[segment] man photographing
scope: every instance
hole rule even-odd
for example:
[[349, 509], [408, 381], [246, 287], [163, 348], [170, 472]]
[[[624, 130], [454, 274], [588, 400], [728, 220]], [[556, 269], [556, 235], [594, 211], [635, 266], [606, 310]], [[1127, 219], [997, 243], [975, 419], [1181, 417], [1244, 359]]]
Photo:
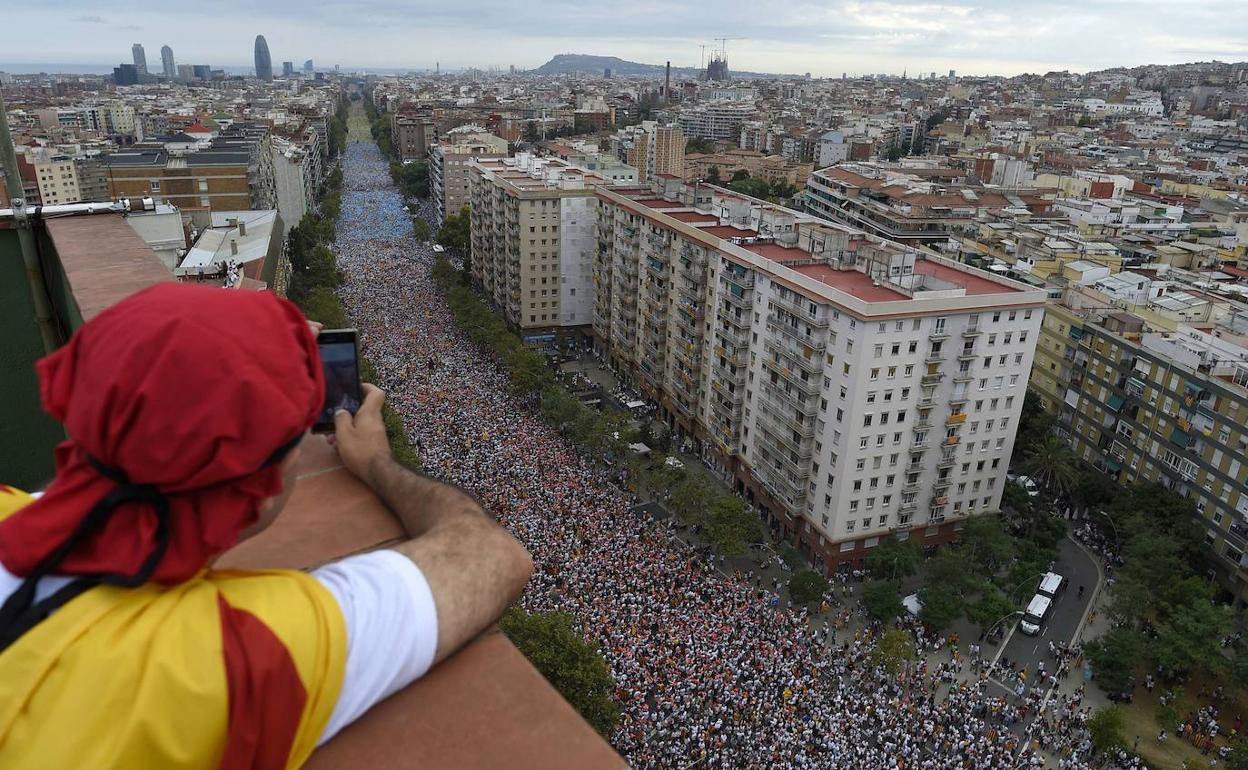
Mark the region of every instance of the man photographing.
[[214, 571], [211, 564], [221, 553], [270, 526], [292, 493], [301, 444], [323, 404], [324, 380], [313, 332], [295, 306], [273, 295], [165, 283], [130, 297], [83, 325], [66, 346], [37, 364], [44, 408], [64, 425], [69, 438], [56, 449], [56, 476], [38, 499], [0, 486], [0, 767], [153, 767], [292, 768], [375, 704], [413, 681], [491, 624], [523, 588], [533, 567], [526, 551], [462, 491], [416, 474], [392, 460], [381, 416], [383, 393], [369, 385], [357, 414], [335, 414], [335, 441], [344, 465], [377, 493], [412, 538], [390, 549], [348, 558], [315, 570]]

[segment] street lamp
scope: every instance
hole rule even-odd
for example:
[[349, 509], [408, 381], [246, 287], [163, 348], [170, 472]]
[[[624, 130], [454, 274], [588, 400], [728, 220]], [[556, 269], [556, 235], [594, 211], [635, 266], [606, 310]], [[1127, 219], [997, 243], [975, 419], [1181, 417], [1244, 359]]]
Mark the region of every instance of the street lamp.
[[1117, 546], [1121, 544], [1121, 538], [1113, 519], [1104, 511], [1098, 511], [1098, 513], [1105, 518], [1105, 520], [1109, 523], [1114, 534]]

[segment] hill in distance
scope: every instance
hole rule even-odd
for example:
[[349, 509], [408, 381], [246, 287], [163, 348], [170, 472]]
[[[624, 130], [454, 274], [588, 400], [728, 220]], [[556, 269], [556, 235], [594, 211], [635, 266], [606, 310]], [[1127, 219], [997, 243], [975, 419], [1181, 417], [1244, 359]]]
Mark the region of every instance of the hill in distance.
[[[648, 64], [629, 61], [618, 57], [581, 54], [557, 54], [542, 66], [530, 71], [537, 74], [546, 75], [577, 74], [602, 75], [604, 69], [611, 69], [613, 76], [639, 76], [654, 77], [663, 75], [666, 66], [659, 64]], [[673, 78], [693, 78], [701, 74], [698, 69], [686, 67], [672, 67]], [[779, 77], [772, 74], [732, 71], [731, 75], [736, 78]]]

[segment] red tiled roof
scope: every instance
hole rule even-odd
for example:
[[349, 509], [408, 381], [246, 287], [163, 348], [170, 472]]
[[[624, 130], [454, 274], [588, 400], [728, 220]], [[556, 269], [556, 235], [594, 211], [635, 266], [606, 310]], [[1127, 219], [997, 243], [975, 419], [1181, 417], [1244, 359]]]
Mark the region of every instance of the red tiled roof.
[[754, 244], [741, 244], [742, 248], [777, 262], [786, 262], [811, 259], [811, 255], [807, 252], [795, 247], [787, 247], [773, 243], [756, 243]]
[[689, 208], [684, 203], [669, 201], [662, 199], [652, 199], [645, 199], [635, 200], [636, 203], [646, 206], [653, 209]]
[[745, 229], [741, 229], [731, 226], [721, 225], [704, 228], [700, 228], [702, 232], [721, 238], [725, 239], [737, 237], [744, 238], [758, 237], [758, 232], [753, 230]]
[[696, 212], [687, 212], [676, 211], [665, 214], [668, 216], [683, 222], [691, 224], [697, 224], [715, 222], [719, 221], [717, 217]]
[[870, 278], [866, 274], [853, 270], [835, 270], [824, 264], [816, 264], [791, 268], [796, 271], [850, 295], [868, 302], [884, 302], [910, 299], [906, 295], [883, 286], [875, 286]]
[[932, 261], [926, 260], [917, 260], [915, 266], [915, 272], [920, 274], [927, 275], [955, 284], [964, 288], [967, 295], [997, 294], [1012, 293], [1019, 290], [1013, 286], [991, 280]]

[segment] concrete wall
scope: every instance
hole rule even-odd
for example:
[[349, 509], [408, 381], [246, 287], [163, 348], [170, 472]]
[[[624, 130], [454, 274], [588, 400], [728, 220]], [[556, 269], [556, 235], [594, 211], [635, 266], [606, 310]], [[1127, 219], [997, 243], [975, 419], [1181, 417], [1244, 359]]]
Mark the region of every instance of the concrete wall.
[[16, 232], [12, 230], [0, 230], [0, 328], [3, 332], [0, 336], [0, 482], [28, 490], [38, 489], [52, 477], [52, 449], [64, 436], [59, 424], [42, 411], [33, 364], [43, 355], [41, 338], [37, 327]]
[[593, 297], [592, 266], [597, 243], [595, 228], [597, 212], [596, 199], [587, 197], [562, 198], [560, 209], [560, 326], [589, 325], [592, 320]]

